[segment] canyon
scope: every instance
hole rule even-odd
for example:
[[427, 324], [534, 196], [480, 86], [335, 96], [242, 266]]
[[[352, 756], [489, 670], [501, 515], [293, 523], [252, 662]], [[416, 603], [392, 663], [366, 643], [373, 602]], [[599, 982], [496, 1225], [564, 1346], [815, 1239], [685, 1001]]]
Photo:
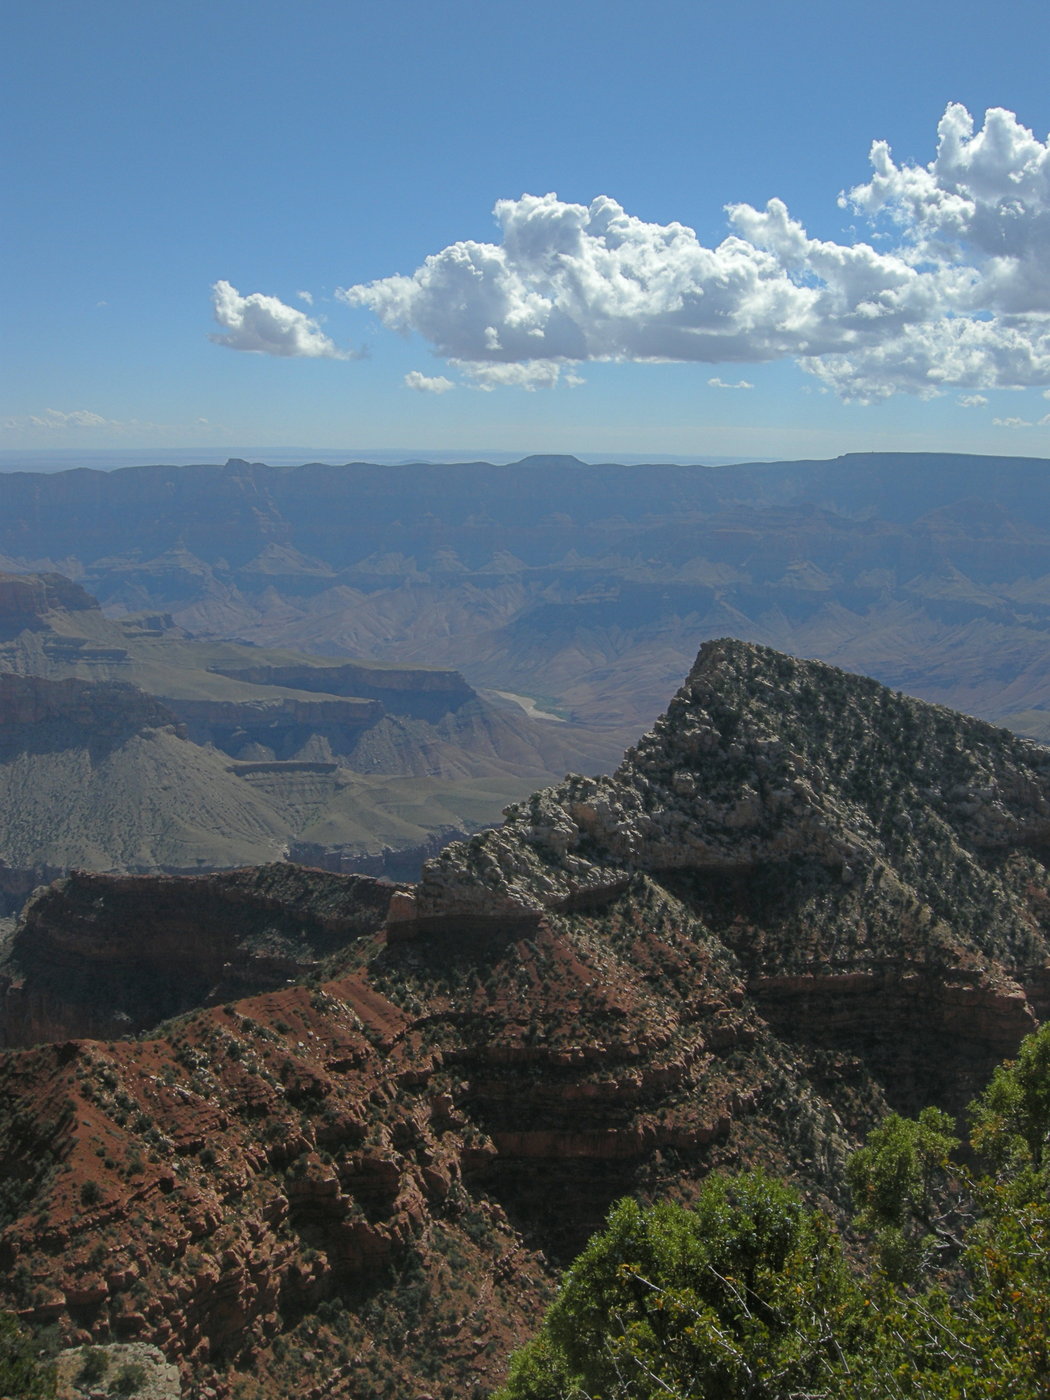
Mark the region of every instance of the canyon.
[[19, 573], [55, 570], [85, 585], [111, 614], [164, 613], [199, 638], [242, 640], [324, 656], [457, 669], [475, 689], [511, 692], [575, 722], [577, 739], [597, 727], [607, 741], [599, 762], [584, 752], [569, 768], [599, 772], [653, 722], [704, 640], [728, 634], [867, 674], [895, 688], [1045, 738], [1050, 736], [1050, 579], [1046, 564], [1050, 539], [1045, 459], [872, 452], [823, 461], [745, 463], [724, 467], [588, 464], [566, 457], [533, 457], [502, 467], [481, 462], [270, 466], [258, 463], [0, 474], [0, 568]]
[[[512, 804], [502, 825], [444, 847], [411, 886], [274, 864], [260, 870], [189, 877], [73, 875], [30, 900], [3, 963], [5, 1052], [0, 1058], [1, 1301], [33, 1326], [56, 1325], [70, 1344], [117, 1339], [154, 1344], [181, 1366], [186, 1396], [487, 1396], [499, 1381], [509, 1348], [534, 1329], [558, 1274], [621, 1194], [689, 1200], [708, 1171], [762, 1163], [844, 1218], [846, 1156], [889, 1106], [910, 1112], [931, 1101], [956, 1112], [1045, 1013], [1050, 999], [1050, 751], [997, 726], [904, 696], [871, 680], [736, 640], [707, 642], [666, 712], [607, 778], [573, 774]], [[129, 960], [143, 979], [129, 998]]]
[[0, 914], [14, 911], [39, 881], [72, 869], [187, 872], [297, 856], [345, 872], [416, 873], [423, 858], [451, 838], [498, 819], [503, 805], [564, 771], [582, 752], [599, 761], [610, 743], [604, 736], [528, 716], [517, 704], [484, 699], [455, 670], [322, 660], [230, 642], [200, 642], [159, 612], [110, 619], [86, 590], [57, 574], [0, 574], [0, 796], [6, 815], [0, 830]]

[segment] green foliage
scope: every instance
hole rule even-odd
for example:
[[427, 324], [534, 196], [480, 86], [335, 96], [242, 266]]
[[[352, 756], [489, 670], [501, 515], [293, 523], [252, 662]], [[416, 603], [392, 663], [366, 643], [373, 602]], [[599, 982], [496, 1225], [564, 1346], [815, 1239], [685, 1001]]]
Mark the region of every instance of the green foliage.
[[1020, 1179], [1032, 1186], [1032, 1173], [1045, 1177], [1047, 1165], [1047, 1147], [1050, 1136], [1050, 1022], [1022, 1042], [1016, 1061], [1007, 1062], [996, 1069], [989, 1085], [971, 1107], [974, 1147], [989, 1159], [995, 1171]]
[[1050, 1027], [1026, 1039], [1014, 1061], [1001, 1066], [971, 1108], [973, 1154], [987, 1174], [972, 1174], [950, 1161], [957, 1142], [947, 1115], [929, 1108], [913, 1120], [890, 1114], [848, 1167], [858, 1211], [854, 1224], [869, 1235], [872, 1252], [848, 1271], [832, 1224], [786, 1188], [760, 1175], [708, 1180], [694, 1209], [622, 1201], [568, 1272], [538, 1336], [513, 1358], [502, 1400], [800, 1400], [1044, 1400], [1050, 1390]]
[[124, 1397], [134, 1396], [141, 1389], [146, 1379], [146, 1370], [140, 1363], [125, 1363], [118, 1372], [109, 1386], [109, 1393]]
[[946, 1185], [950, 1155], [958, 1144], [949, 1115], [928, 1106], [915, 1121], [893, 1113], [870, 1135], [865, 1146], [854, 1154], [847, 1167], [847, 1177], [859, 1209], [855, 1222], [858, 1228], [874, 1234], [882, 1268], [895, 1282], [913, 1281], [934, 1258], [938, 1244], [936, 1189]]
[[104, 1377], [108, 1369], [108, 1358], [104, 1350], [97, 1347], [89, 1347], [83, 1352], [82, 1363], [77, 1375], [77, 1384], [83, 1386], [89, 1386], [93, 1385]]
[[89, 1207], [97, 1204], [101, 1201], [103, 1193], [97, 1182], [92, 1179], [87, 1179], [80, 1186], [79, 1197], [82, 1205]]
[[54, 1395], [54, 1379], [53, 1366], [41, 1358], [39, 1346], [19, 1325], [16, 1317], [9, 1313], [0, 1313], [0, 1396], [16, 1397], [20, 1400], [45, 1400]]
[[711, 1177], [692, 1211], [664, 1203], [647, 1209], [628, 1199], [613, 1208], [605, 1231], [593, 1239], [571, 1269], [538, 1337], [513, 1363], [503, 1400], [558, 1400], [571, 1396], [646, 1400], [650, 1397], [707, 1395], [772, 1400], [779, 1396], [812, 1392], [833, 1363], [840, 1338], [850, 1334], [860, 1301], [829, 1223], [784, 1186], [758, 1173], [731, 1179]]

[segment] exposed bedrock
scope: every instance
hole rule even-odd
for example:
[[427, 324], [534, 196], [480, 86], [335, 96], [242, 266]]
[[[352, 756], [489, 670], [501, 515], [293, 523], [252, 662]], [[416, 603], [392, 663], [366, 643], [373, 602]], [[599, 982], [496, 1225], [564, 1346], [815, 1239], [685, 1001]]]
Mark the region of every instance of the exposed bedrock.
[[[674, 891], [737, 957], [757, 1006], [779, 1032], [814, 1044], [850, 1046], [879, 1063], [914, 1096], [948, 1094], [961, 1099], [1049, 1008], [1050, 911], [1046, 862], [1050, 841], [1050, 751], [993, 726], [905, 697], [871, 681], [742, 642], [708, 642], [667, 712], [608, 778], [573, 777], [508, 809], [505, 825], [448, 847], [426, 866], [414, 896], [395, 899], [388, 927], [393, 939], [439, 937], [457, 927], [505, 921], [527, 930], [548, 914], [600, 908], [622, 894], [632, 875], [641, 871]], [[950, 1066], [958, 1052], [961, 1078]]]
[[0, 1019], [0, 1044], [16, 1046], [72, 1037], [106, 1037], [139, 1032], [186, 1010], [284, 986], [316, 970], [326, 956], [381, 926], [392, 888], [365, 876], [340, 875], [277, 864], [204, 876], [114, 876], [76, 872], [37, 892], [26, 905], [0, 974], [4, 996]]

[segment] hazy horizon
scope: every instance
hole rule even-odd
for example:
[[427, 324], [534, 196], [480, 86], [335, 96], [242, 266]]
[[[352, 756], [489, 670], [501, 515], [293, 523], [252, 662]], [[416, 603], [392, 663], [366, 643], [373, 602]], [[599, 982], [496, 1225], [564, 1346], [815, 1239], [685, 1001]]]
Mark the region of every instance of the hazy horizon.
[[442, 451], [401, 448], [320, 448], [285, 446], [232, 446], [219, 449], [206, 447], [194, 448], [34, 449], [28, 450], [0, 449], [0, 472], [53, 472], [83, 468], [110, 470], [139, 465], [146, 466], [222, 465], [231, 458], [277, 466], [293, 466], [313, 463], [340, 465], [356, 462], [392, 465], [423, 462], [437, 465], [467, 462], [483, 462], [504, 466], [532, 456], [570, 456], [590, 465], [613, 462], [625, 465], [646, 464], [694, 465], [716, 467], [754, 461], [775, 461], [771, 458], [717, 457], [665, 454], [620, 454], [614, 457], [604, 453], [536, 453], [520, 450], [511, 452], [494, 449], [458, 449]]

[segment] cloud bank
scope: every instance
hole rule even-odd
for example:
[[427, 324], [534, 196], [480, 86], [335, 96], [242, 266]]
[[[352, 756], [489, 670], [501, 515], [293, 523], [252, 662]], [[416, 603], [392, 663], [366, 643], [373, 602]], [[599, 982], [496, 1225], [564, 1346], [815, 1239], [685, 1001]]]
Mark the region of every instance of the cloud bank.
[[60, 430], [70, 428], [110, 428], [121, 425], [90, 410], [78, 410], [66, 411], [49, 408], [44, 410], [43, 415], [30, 415], [26, 421], [30, 426], [47, 430]]
[[85, 409], [63, 410], [48, 407], [40, 413], [2, 419], [0, 426], [4, 430], [32, 436], [45, 435], [54, 438], [79, 440], [84, 432], [90, 435], [102, 429], [111, 435], [133, 436], [180, 433], [190, 430], [226, 431], [220, 424], [216, 424], [203, 417], [196, 418], [192, 424], [164, 424], [134, 418], [125, 420], [108, 418], [94, 411]]
[[[778, 198], [759, 210], [745, 203], [727, 206], [731, 233], [716, 247], [705, 247], [684, 224], [647, 224], [604, 195], [587, 206], [531, 195], [496, 203], [500, 243], [458, 242], [430, 256], [414, 273], [352, 286], [338, 293], [351, 306], [368, 308], [390, 329], [418, 334], [480, 387], [553, 385], [570, 367], [589, 360], [682, 361], [739, 366], [793, 358], [843, 399], [874, 400], [902, 391], [928, 397], [950, 388], [978, 390], [1050, 384], [1050, 149], [1003, 109], [989, 109], [978, 132], [966, 108], [952, 103], [939, 123], [936, 158], [927, 166], [896, 165], [885, 141], [871, 148], [872, 178], [838, 197], [842, 207], [870, 220], [882, 239], [842, 243], [812, 238]], [[270, 297], [241, 298], [226, 282], [216, 286], [216, 314], [229, 332], [219, 343], [280, 354], [332, 354], [336, 350], [310, 319]]]
[[209, 337], [214, 343], [236, 350], [286, 357], [321, 357], [341, 359], [353, 358], [350, 352], [341, 349], [323, 333], [315, 319], [273, 297], [257, 293], [244, 297], [227, 281], [219, 280], [213, 287], [214, 317], [226, 334], [213, 334]]

